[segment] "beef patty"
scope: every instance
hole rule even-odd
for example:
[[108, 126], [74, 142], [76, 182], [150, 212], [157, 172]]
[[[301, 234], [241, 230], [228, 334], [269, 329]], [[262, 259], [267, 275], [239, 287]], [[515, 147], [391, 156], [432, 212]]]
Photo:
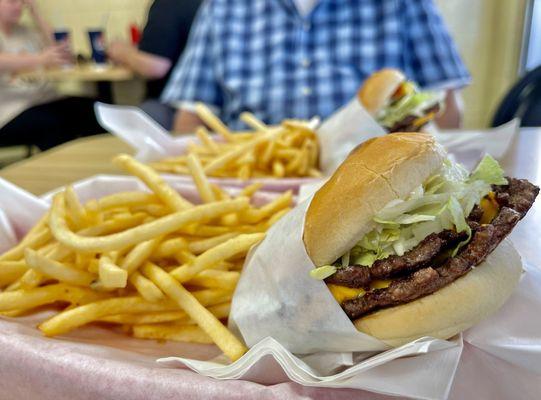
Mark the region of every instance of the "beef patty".
[[[415, 248], [401, 257], [396, 257], [384, 268], [380, 267], [380, 271], [389, 271], [391, 277], [396, 271], [391, 268], [386, 268], [391, 265], [408, 265], [400, 271], [409, 270], [410, 274], [393, 281], [387, 288], [373, 290], [358, 298], [345, 301], [343, 307], [350, 319], [356, 319], [373, 311], [406, 303], [430, 294], [454, 281], [467, 273], [475, 266], [481, 263], [512, 230], [519, 220], [524, 217], [533, 204], [540, 189], [526, 180], [508, 178], [508, 185], [498, 186], [494, 188], [500, 209], [498, 214], [490, 224], [480, 225], [472, 220], [473, 234], [471, 241], [454, 257], [448, 259], [443, 264], [438, 266], [430, 264], [436, 253], [427, 262], [426, 257], [435, 252], [435, 248], [445, 249], [445, 241], [438, 234], [429, 236]], [[438, 244], [429, 246], [424, 242], [429, 239]], [[368, 271], [372, 268], [362, 267]], [[422, 250], [422, 257], [418, 254]], [[398, 262], [396, 258], [403, 258]], [[372, 277], [372, 272], [367, 273]]]

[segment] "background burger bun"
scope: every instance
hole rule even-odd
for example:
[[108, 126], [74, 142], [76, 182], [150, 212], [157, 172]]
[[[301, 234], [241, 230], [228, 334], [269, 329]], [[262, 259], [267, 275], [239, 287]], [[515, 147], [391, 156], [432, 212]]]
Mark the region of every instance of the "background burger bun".
[[392, 200], [405, 198], [429, 177], [437, 172], [442, 165], [446, 155], [431, 135], [420, 133], [394, 133], [366, 141], [355, 149], [351, 153], [322, 188], [315, 194], [306, 214], [303, 239], [308, 254], [316, 266], [332, 263], [352, 248], [360, 239], [374, 228], [373, 216]]
[[387, 68], [374, 73], [368, 78], [365, 80], [358, 93], [358, 97], [361, 103], [370, 114], [374, 116], [384, 107], [388, 104], [392, 96], [400, 86], [400, 84], [406, 80], [405, 75], [400, 71], [395, 69]]
[[511, 295], [519, 282], [522, 271], [522, 263], [519, 255], [510, 242], [506, 240], [501, 243], [487, 258], [484, 262], [464, 276], [434, 293], [409, 303], [378, 311], [354, 322], [357, 329], [379, 339], [388, 344], [396, 347], [425, 336], [429, 336], [442, 339], [447, 339], [469, 328], [498, 310]]

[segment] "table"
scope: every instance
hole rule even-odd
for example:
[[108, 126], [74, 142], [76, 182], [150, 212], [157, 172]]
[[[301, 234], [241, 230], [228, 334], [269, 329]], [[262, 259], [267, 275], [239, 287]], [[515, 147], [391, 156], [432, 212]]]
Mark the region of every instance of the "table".
[[[269, 386], [243, 381], [218, 381], [196, 375], [186, 370], [169, 368], [156, 364], [152, 356], [143, 356], [145, 349], [139, 342], [129, 342], [125, 348], [114, 350], [124, 362], [112, 361], [104, 351], [101, 360], [89, 359], [86, 368], [94, 371], [96, 384], [88, 394], [78, 391], [76, 385], [68, 385], [77, 374], [68, 367], [69, 360], [74, 357], [85, 357], [84, 338], [86, 330], [80, 330], [82, 343], [70, 343], [67, 351], [65, 342], [49, 355], [51, 359], [44, 359], [44, 364], [54, 367], [54, 371], [46, 370], [26, 371], [18, 367], [18, 360], [33, 352], [31, 337], [27, 343], [18, 344], [23, 351], [12, 358], [0, 359], [0, 371], [5, 371], [7, 381], [19, 390], [19, 398], [33, 398], [37, 396], [48, 399], [69, 398], [87, 399], [104, 398], [119, 398], [120, 388], [111, 382], [122, 382], [131, 388], [133, 399], [149, 398], [142, 394], [145, 389], [157, 394], [162, 398], [238, 398], [240, 393], [250, 393], [249, 397], [258, 399], [293, 398], [348, 399], [352, 398], [373, 399], [392, 399], [388, 397], [360, 391], [345, 389], [322, 389], [306, 387], [290, 382]], [[117, 173], [108, 161], [115, 153], [129, 151], [128, 146], [111, 136], [99, 136], [74, 141], [26, 160], [0, 171], [0, 176], [36, 194], [41, 194], [55, 187], [98, 173]], [[539, 185], [541, 181], [541, 129], [523, 129], [502, 163], [509, 175], [528, 179]], [[538, 234], [538, 227], [541, 222], [541, 201], [538, 201], [525, 219], [511, 235], [515, 245], [527, 260], [537, 266], [541, 266], [541, 238]], [[469, 351], [464, 353], [466, 358], [459, 366], [456, 382], [475, 373], [477, 367], [490, 369], [492, 360], [466, 343]], [[498, 368], [494, 368], [493, 383], [482, 382], [482, 386], [487, 388], [486, 398], [493, 398], [490, 388], [491, 384], [497, 387]], [[457, 384], [451, 391], [451, 399], [464, 398], [465, 388]], [[0, 335], [0, 347], [10, 345], [8, 331]], [[112, 379], [121, 367], [122, 375]], [[50, 346], [57, 346], [57, 340], [51, 340]], [[64, 383], [60, 391], [57, 386], [60, 381]], [[170, 351], [164, 348], [164, 355]], [[133, 352], [141, 353], [136, 357]]]
[[102, 66], [86, 65], [88, 66], [77, 66], [62, 68], [57, 68], [27, 72], [17, 75], [23, 79], [43, 78], [45, 79], [55, 81], [76, 81], [93, 82], [108, 81], [110, 82], [131, 80], [134, 76], [133, 72], [123, 67], [110, 65]]
[[40, 195], [58, 187], [98, 174], [120, 174], [119, 169], [112, 165], [111, 160], [117, 153], [126, 153], [133, 154], [132, 148], [124, 142], [113, 136], [107, 134], [77, 139], [30, 158], [8, 166], [0, 171], [0, 177], [7, 179], [24, 189], [36, 195]]
[[39, 70], [22, 73], [17, 76], [23, 79], [43, 79], [60, 82], [65, 81], [93, 82], [97, 83], [98, 97], [100, 101], [112, 103], [112, 93], [111, 82], [127, 81], [133, 79], [134, 75], [132, 71], [123, 67], [108, 64], [102, 67], [94, 65], [86, 65], [63, 68], [56, 68], [44, 70]]

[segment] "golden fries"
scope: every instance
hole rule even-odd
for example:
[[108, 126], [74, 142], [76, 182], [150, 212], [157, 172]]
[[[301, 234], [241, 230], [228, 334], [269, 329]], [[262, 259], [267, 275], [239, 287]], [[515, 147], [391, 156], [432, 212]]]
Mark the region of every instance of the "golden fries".
[[199, 327], [191, 325], [186, 326], [175, 324], [166, 324], [160, 325], [154, 324], [156, 325], [135, 325], [133, 328], [133, 336], [137, 338], [145, 339], [168, 340], [186, 342], [205, 344], [213, 343], [213, 340]]
[[[176, 192], [152, 170], [128, 156], [123, 155], [116, 158], [116, 163], [142, 180], [152, 192], [127, 192], [114, 194], [82, 204], [73, 188], [69, 187], [55, 195], [49, 211], [17, 246], [0, 256], [0, 312], [3, 316], [16, 317], [46, 305], [60, 309], [58, 313], [38, 326], [46, 336], [63, 334], [95, 321], [121, 324], [126, 331], [139, 338], [186, 341], [198, 343], [216, 343], [233, 361], [243, 355], [247, 348], [219, 321], [228, 318], [232, 296], [240, 277], [244, 259], [250, 248], [265, 238], [265, 231], [291, 207], [292, 193], [285, 193], [266, 205], [256, 208], [249, 201], [261, 184], [248, 185], [236, 198], [207, 180], [202, 159], [208, 164], [213, 158], [191, 155], [185, 166], [193, 176], [203, 204], [191, 204]], [[217, 144], [202, 130], [200, 136], [209, 154], [214, 154]], [[242, 159], [243, 165], [253, 168], [257, 159], [245, 155]], [[228, 148], [232, 151], [238, 151], [236, 136]], [[267, 132], [261, 136], [263, 144], [269, 138]], [[251, 121], [262, 130], [268, 128]], [[250, 142], [248, 148], [258, 147]]]
[[[199, 128], [196, 132], [199, 143], [190, 143], [185, 155], [165, 159], [150, 165], [161, 172], [184, 174], [193, 174], [194, 155], [198, 160], [200, 165], [207, 175], [215, 177], [227, 177], [245, 180], [252, 178], [272, 177], [276, 178], [291, 177], [318, 177], [319, 146], [317, 136], [309, 121], [285, 120], [278, 126], [268, 126], [252, 114], [247, 112], [241, 114], [240, 119], [254, 131], [234, 133], [229, 130], [209, 108], [202, 104], [197, 104], [196, 113], [203, 122], [224, 140], [215, 142], [204, 127]], [[203, 189], [202, 198], [209, 195], [208, 187]]]
[[187, 290], [176, 280], [172, 276], [153, 264], [147, 263], [143, 268], [144, 274], [150, 279], [165, 293], [182, 308], [212, 340], [233, 362], [241, 357], [247, 350], [245, 346], [208, 310]]

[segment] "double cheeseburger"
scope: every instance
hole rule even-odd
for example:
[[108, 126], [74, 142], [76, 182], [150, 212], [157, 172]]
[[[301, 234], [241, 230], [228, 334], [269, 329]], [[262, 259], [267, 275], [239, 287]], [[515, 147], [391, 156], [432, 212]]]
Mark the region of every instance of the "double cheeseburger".
[[399, 70], [387, 68], [372, 74], [363, 84], [358, 93], [359, 100], [370, 114], [389, 132], [417, 132], [425, 125], [436, 117], [443, 108], [443, 93], [438, 93], [419, 91], [414, 82], [408, 81], [403, 73]]
[[303, 240], [309, 256], [317, 267], [310, 272], [313, 278], [324, 279], [331, 292], [358, 329], [391, 345], [397, 346], [424, 336], [446, 339], [470, 327], [502, 306], [517, 285], [522, 272], [520, 259], [509, 242], [501, 243], [533, 205], [540, 189], [526, 180], [504, 177], [502, 169], [492, 157], [486, 156], [471, 173], [447, 158], [443, 150], [430, 135], [418, 133], [395, 133], [367, 141], [352, 152], [331, 178], [315, 195], [306, 215]]

